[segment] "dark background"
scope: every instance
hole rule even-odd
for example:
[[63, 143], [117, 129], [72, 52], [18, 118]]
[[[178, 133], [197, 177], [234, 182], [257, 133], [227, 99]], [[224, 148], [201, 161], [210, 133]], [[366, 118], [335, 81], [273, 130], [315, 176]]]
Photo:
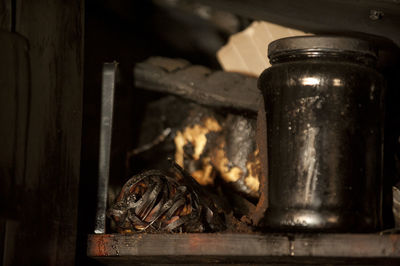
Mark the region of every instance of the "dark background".
[[[226, 42], [229, 35], [243, 29], [254, 19], [261, 19], [315, 33], [339, 32], [345, 34], [367, 36], [381, 45], [382, 53], [380, 68], [388, 80], [385, 147], [386, 151], [385, 183], [387, 189], [398, 180], [394, 165], [398, 146], [399, 127], [398, 114], [399, 84], [397, 80], [399, 69], [395, 51], [400, 43], [400, 1], [347, 1], [333, 0], [317, 1], [253, 0], [247, 1], [232, 0], [212, 1], [167, 1], [77, 0], [73, 1], [27, 0], [0, 0], [0, 27], [2, 31], [0, 46], [0, 104], [0, 187], [0, 265], [46, 265], [97, 264], [85, 256], [87, 234], [92, 233], [96, 201], [101, 75], [102, 62], [120, 62], [121, 84], [117, 90], [111, 175], [125, 179], [124, 156], [135, 143], [135, 129], [140, 122], [143, 106], [157, 96], [133, 88], [132, 68], [137, 63], [153, 55], [184, 58], [195, 64], [199, 64], [218, 69], [215, 53]], [[212, 12], [226, 12], [204, 18], [200, 4], [210, 4]], [[385, 213], [391, 213], [389, 204]], [[387, 192], [387, 201], [392, 200]], [[120, 182], [116, 177], [112, 182]], [[222, 21], [215, 20], [224, 16]]]

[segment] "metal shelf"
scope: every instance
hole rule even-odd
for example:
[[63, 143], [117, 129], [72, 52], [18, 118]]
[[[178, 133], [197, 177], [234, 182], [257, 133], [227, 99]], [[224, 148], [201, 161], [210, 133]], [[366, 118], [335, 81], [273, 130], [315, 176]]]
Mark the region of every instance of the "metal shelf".
[[400, 266], [400, 234], [383, 235], [373, 234], [296, 234], [287, 235], [266, 234], [216, 233], [212, 234], [135, 234], [127, 235], [115, 234], [89, 235], [87, 252], [88, 256], [107, 264], [144, 263], [250, 263], [274, 264], [276, 263], [291, 264], [301, 263], [314, 264], [336, 263], [341, 264], [390, 264], [395, 263]]

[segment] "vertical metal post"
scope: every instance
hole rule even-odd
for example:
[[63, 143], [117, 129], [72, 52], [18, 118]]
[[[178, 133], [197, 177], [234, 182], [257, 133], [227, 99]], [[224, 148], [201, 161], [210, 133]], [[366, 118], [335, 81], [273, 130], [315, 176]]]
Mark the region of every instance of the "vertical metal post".
[[97, 210], [94, 234], [104, 234], [106, 229], [106, 219], [107, 197], [108, 186], [110, 166], [111, 143], [112, 137], [113, 112], [114, 104], [114, 96], [118, 63], [115, 62], [111, 63], [103, 63], [102, 82], [101, 115], [100, 135], [99, 152], [99, 167], [97, 203]]

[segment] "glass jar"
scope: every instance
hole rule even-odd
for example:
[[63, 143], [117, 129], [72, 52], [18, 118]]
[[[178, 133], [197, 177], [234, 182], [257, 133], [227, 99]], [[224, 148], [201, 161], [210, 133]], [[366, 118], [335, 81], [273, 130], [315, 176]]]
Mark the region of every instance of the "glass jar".
[[369, 42], [355, 38], [328, 36], [301, 36], [281, 39], [273, 42], [269, 45], [268, 55], [272, 66], [263, 72], [258, 81], [258, 87], [263, 92], [267, 118], [268, 165], [268, 189], [269, 207], [260, 225], [265, 229], [284, 231], [324, 231], [353, 232], [378, 230], [381, 222], [381, 207], [382, 187], [381, 182], [383, 142], [383, 94], [385, 85], [384, 78], [374, 69], [377, 57], [376, 51]]

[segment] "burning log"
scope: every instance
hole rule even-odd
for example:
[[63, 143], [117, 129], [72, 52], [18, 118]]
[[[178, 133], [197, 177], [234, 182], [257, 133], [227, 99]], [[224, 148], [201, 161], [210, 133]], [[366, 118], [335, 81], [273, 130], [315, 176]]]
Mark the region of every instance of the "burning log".
[[225, 121], [225, 126], [223, 135], [218, 139], [211, 155], [211, 162], [218, 171], [223, 179], [235, 190], [245, 195], [255, 198], [259, 198], [259, 191], [260, 183], [259, 179], [261, 175], [261, 165], [259, 155], [259, 151], [257, 147], [255, 139], [256, 129], [256, 121], [253, 119], [247, 118], [243, 116], [230, 114]]
[[261, 174], [260, 160], [258, 156], [259, 152], [255, 141], [256, 121], [253, 119], [238, 115], [229, 114], [226, 118], [222, 119], [214, 112], [193, 112], [190, 110], [188, 114], [186, 126], [182, 129], [177, 131], [174, 140], [176, 149], [175, 156], [175, 161], [181, 166], [188, 170], [200, 185], [209, 185], [214, 184], [214, 180], [217, 174], [235, 190], [243, 194], [252, 198], [257, 198], [259, 195], [259, 177]]
[[[145, 162], [145, 168], [165, 169], [169, 166], [164, 165], [165, 158], [172, 157], [179, 165], [190, 173], [201, 186], [214, 185], [216, 178], [220, 177], [232, 190], [254, 200], [259, 197], [260, 175], [261, 177], [259, 153], [256, 143], [256, 119], [248, 115], [240, 115], [209, 107], [205, 107], [195, 103], [184, 101], [172, 96], [168, 96], [153, 103], [149, 108], [149, 115], [144, 117], [144, 126], [140, 131], [147, 141], [141, 143], [139, 147], [130, 152], [128, 161], [133, 160]], [[153, 140], [149, 140], [148, 135], [154, 135]], [[156, 128], [160, 133], [154, 133]], [[163, 122], [158, 117], [163, 117]], [[168, 132], [167, 136], [164, 132]]]
[[[260, 193], [261, 165], [255, 136], [256, 126], [256, 112], [259, 108], [261, 96], [256, 86], [256, 79], [238, 74], [210, 70], [199, 66], [193, 66], [187, 61], [156, 57], [134, 66], [135, 86], [150, 91], [156, 91], [178, 96], [168, 96], [150, 103], [146, 108], [136, 147], [128, 154], [127, 165], [134, 167], [138, 164], [142, 168], [166, 169], [165, 158], [171, 157], [203, 186], [223, 186], [226, 193], [237, 192], [255, 203], [259, 197]], [[140, 169], [128, 167], [129, 171], [137, 173]]]
[[215, 145], [216, 139], [220, 136], [223, 129], [221, 125], [225, 119], [209, 108], [207, 108], [197, 105], [193, 105], [191, 109], [187, 110], [187, 116], [180, 128], [177, 129], [174, 137], [175, 151], [174, 157], [177, 164], [188, 171], [196, 180], [200, 185], [212, 185], [216, 176], [216, 172], [211, 162], [210, 154]]

